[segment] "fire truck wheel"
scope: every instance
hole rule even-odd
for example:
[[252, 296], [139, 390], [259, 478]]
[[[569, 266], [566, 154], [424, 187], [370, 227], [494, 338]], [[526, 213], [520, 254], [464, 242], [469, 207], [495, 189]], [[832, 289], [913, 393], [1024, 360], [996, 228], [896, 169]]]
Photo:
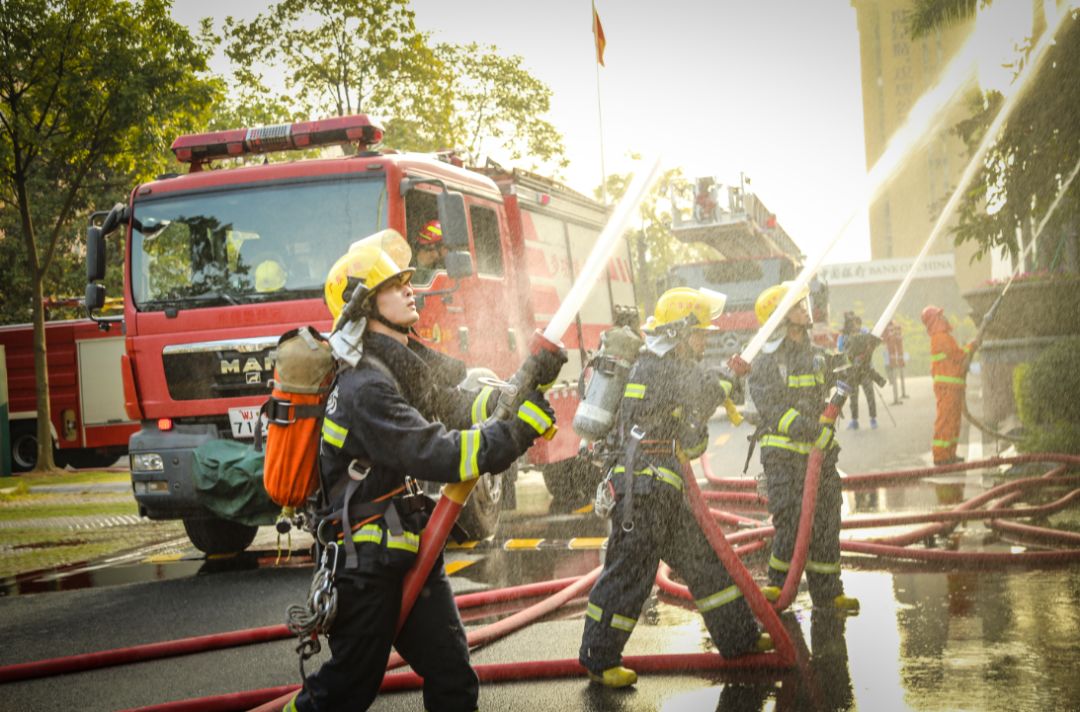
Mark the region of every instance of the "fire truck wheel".
[[257, 532], [257, 527], [247, 525], [214, 517], [184, 517], [183, 522], [186, 533], [194, 546], [206, 554], [223, 554], [243, 551], [254, 539]]
[[33, 469], [37, 461], [37, 450], [36, 421], [13, 422], [10, 427], [11, 437], [11, 459], [13, 472], [25, 472]]
[[577, 456], [544, 466], [543, 477], [545, 485], [552, 497], [550, 507], [553, 512], [565, 512], [575, 510], [588, 504], [594, 499], [596, 487], [603, 478], [605, 473], [585, 459]]
[[471, 539], [481, 540], [495, 534], [505, 499], [516, 478], [516, 462], [510, 469], [498, 475], [484, 475], [479, 478], [470, 497], [459, 514], [458, 523], [467, 533]]

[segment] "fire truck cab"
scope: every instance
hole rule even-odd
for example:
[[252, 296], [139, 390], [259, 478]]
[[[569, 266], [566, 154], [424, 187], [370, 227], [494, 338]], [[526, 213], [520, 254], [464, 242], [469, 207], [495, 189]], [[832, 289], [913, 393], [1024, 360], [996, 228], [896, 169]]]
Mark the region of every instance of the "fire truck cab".
[[[208, 515], [192, 484], [192, 451], [211, 438], [250, 438], [273, 371], [273, 349], [282, 332], [310, 323], [328, 334], [331, 319], [322, 298], [327, 271], [355, 240], [391, 227], [411, 241], [429, 220], [441, 221], [446, 263], [416, 280], [421, 318], [415, 329], [432, 347], [507, 379], [525, 358], [528, 335], [546, 324], [606, 221], [605, 207], [555, 182], [525, 172], [500, 169], [468, 170], [450, 156], [376, 151], [383, 129], [363, 114], [295, 124], [179, 137], [171, 149], [191, 170], [141, 185], [88, 231], [88, 308], [103, 300], [105, 233], [122, 226], [126, 237], [123, 379], [127, 413], [142, 424], [130, 442], [133, 491], [142, 514], [155, 519], [182, 518], [192, 542], [206, 553], [244, 549], [253, 539], [255, 528]], [[560, 420], [569, 423], [577, 403], [575, 384], [588, 348], [597, 347], [600, 333], [611, 324], [616, 305], [635, 304], [628, 250], [624, 244], [576, 322], [562, 338], [571, 357], [550, 397]], [[481, 478], [465, 513], [466, 527], [479, 537], [492, 533], [513, 474]], [[352, 156], [212, 168], [247, 155], [341, 144], [360, 145]], [[529, 465], [553, 469], [576, 454], [578, 444], [568, 426], [551, 441], [541, 441], [528, 455]]]

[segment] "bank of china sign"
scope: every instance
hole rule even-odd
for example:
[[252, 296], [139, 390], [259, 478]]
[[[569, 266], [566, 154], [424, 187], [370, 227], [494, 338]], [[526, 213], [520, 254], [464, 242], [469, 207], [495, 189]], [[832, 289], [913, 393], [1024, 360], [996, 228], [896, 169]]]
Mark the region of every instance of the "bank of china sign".
[[[915, 258], [895, 258], [863, 262], [826, 265], [820, 268], [818, 275], [830, 285], [857, 284], [894, 281], [899, 282], [907, 275], [915, 261]], [[923, 260], [915, 274], [913, 279], [947, 278], [955, 276], [955, 262], [953, 253], [929, 255]]]

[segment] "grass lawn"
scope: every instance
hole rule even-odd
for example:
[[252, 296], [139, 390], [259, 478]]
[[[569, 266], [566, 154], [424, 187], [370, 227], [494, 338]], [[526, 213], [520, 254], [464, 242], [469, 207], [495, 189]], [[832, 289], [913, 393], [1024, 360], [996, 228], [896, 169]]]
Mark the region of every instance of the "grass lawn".
[[[137, 514], [137, 506], [130, 492], [103, 491], [91, 485], [130, 482], [130, 475], [126, 472], [84, 471], [41, 476], [26, 475], [0, 479], [0, 578], [23, 573], [93, 560], [185, 535], [180, 521], [151, 522], [143, 521], [132, 525], [75, 527], [66, 522], [48, 522], [62, 517], [86, 518], [84, 523], [112, 516]], [[43, 492], [30, 489], [42, 485], [88, 485], [84, 491]]]

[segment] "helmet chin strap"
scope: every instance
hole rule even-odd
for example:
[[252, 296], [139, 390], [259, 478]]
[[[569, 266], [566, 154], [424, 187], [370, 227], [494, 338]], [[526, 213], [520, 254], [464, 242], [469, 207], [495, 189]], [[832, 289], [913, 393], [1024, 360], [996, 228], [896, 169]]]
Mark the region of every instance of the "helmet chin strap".
[[376, 309], [373, 314], [373, 318], [389, 328], [402, 334], [409, 335], [412, 331], [411, 327], [402, 326], [392, 322], [387, 319]]

